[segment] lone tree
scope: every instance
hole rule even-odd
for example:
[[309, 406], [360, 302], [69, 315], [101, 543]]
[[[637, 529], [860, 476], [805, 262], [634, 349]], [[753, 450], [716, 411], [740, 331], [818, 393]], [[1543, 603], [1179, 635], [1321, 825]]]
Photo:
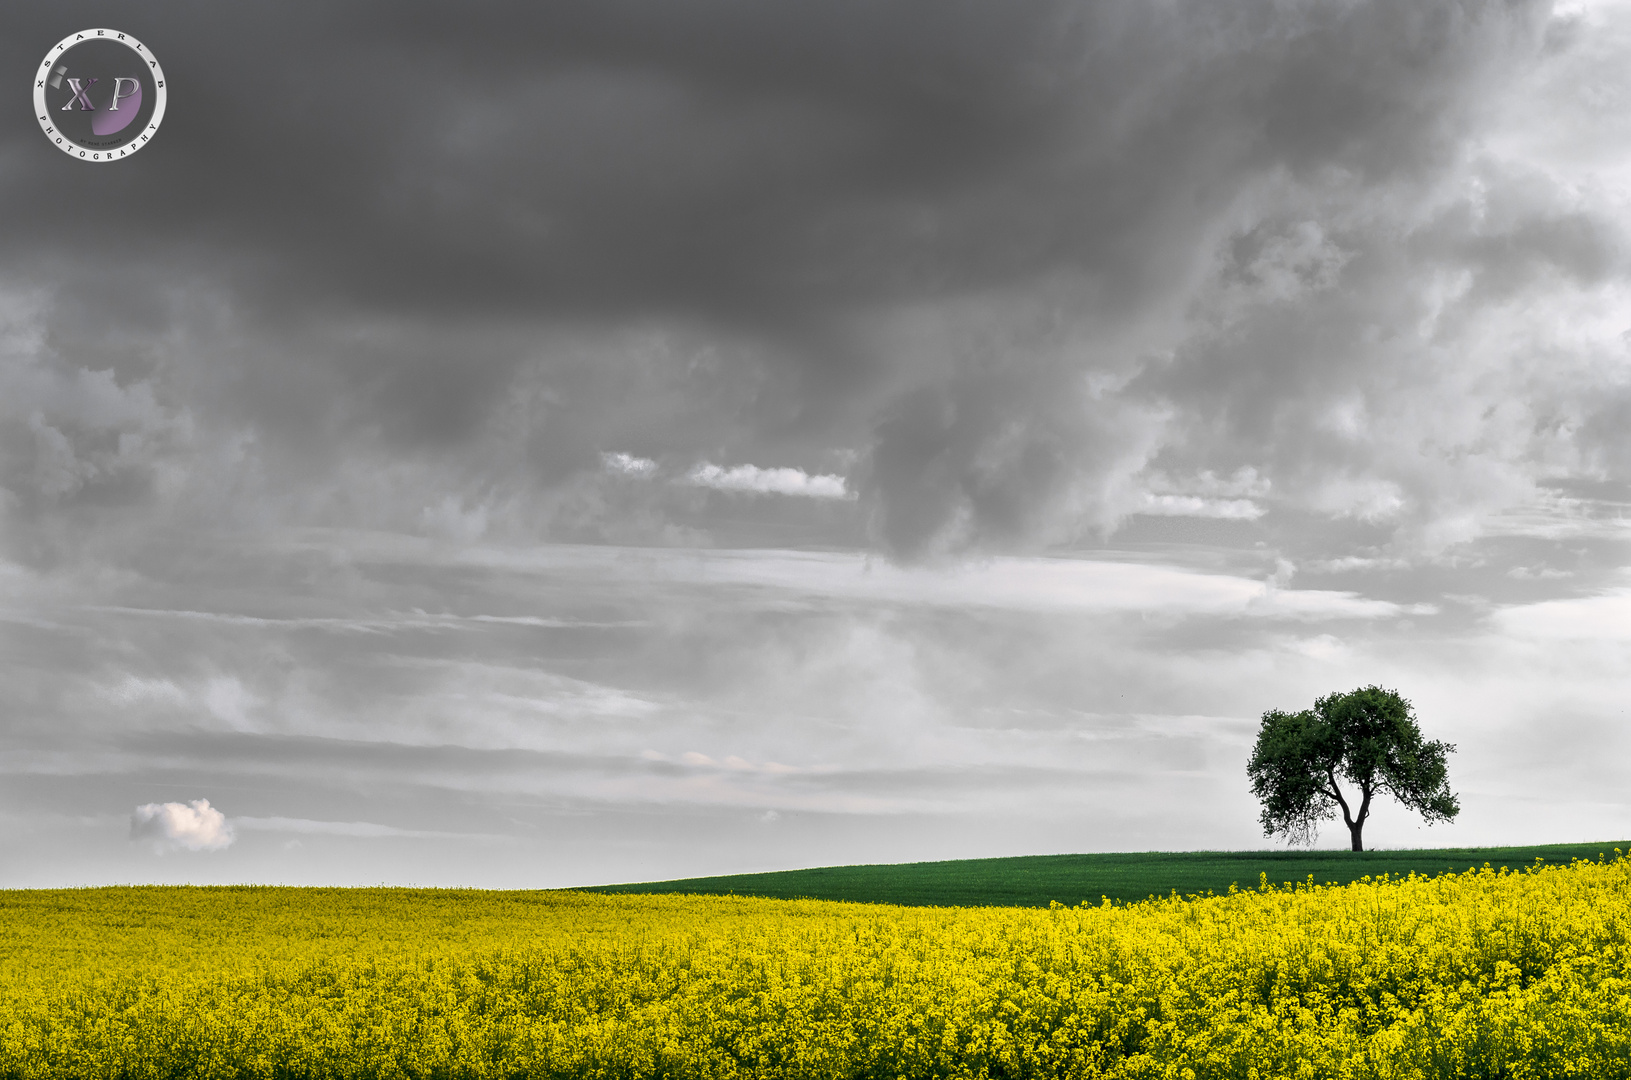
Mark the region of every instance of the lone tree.
[[[1408, 808], [1418, 811], [1428, 823], [1454, 820], [1459, 811], [1458, 798], [1448, 788], [1446, 758], [1456, 747], [1439, 741], [1425, 741], [1413, 715], [1411, 704], [1394, 691], [1370, 685], [1344, 694], [1334, 693], [1318, 699], [1313, 709], [1294, 713], [1266, 711], [1248, 768], [1254, 794], [1262, 803], [1261, 821], [1267, 836], [1285, 835], [1291, 843], [1312, 843], [1320, 821], [1331, 818], [1338, 807], [1350, 833], [1353, 851], [1363, 851], [1362, 830], [1376, 793], [1383, 790]], [[1352, 784], [1359, 800], [1356, 810], [1338, 784], [1339, 778]]]

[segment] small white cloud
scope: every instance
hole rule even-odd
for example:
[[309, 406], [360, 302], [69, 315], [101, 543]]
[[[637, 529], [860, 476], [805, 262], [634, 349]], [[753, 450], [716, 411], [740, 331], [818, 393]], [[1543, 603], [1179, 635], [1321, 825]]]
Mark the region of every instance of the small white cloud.
[[181, 850], [197, 851], [226, 849], [236, 840], [233, 828], [220, 811], [212, 807], [206, 798], [186, 803], [151, 803], [136, 807], [131, 818], [131, 840], [151, 842], [156, 851]]
[[1236, 520], [1255, 520], [1263, 515], [1264, 509], [1254, 501], [1247, 499], [1218, 499], [1187, 495], [1146, 494], [1143, 504], [1136, 509], [1139, 513], [1157, 516], [1178, 516]]
[[1314, 573], [1345, 573], [1350, 572], [1407, 569], [1410, 565], [1408, 560], [1396, 558], [1346, 556], [1338, 558], [1312, 561], [1303, 564], [1302, 569]]
[[647, 478], [653, 475], [658, 467], [656, 461], [648, 458], [638, 457], [622, 452], [607, 452], [601, 454], [602, 464], [607, 471], [630, 477]]
[[775, 809], [768, 809], [760, 818], [761, 822], [768, 825], [773, 824], [780, 820], [781, 816]]
[[761, 494], [778, 494], [825, 499], [851, 499], [855, 497], [847, 488], [844, 477], [832, 474], [808, 474], [797, 468], [762, 468], [752, 465], [740, 465], [727, 468], [705, 462], [692, 469], [687, 478], [690, 483], [719, 490]]

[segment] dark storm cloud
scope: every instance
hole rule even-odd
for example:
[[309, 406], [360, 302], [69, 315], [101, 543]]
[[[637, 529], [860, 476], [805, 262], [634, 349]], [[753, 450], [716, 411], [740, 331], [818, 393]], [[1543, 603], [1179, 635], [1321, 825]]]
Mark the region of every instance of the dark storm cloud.
[[[165, 127], [167, 154], [147, 156], [110, 192], [108, 180], [54, 158], [12, 176], [7, 197], [45, 210], [9, 219], [13, 243], [59, 245], [72, 238], [173, 253], [195, 243], [219, 248], [240, 273], [264, 272], [304, 302], [372, 300], [462, 310], [693, 305], [739, 315], [804, 310], [824, 302], [869, 302], [999, 281], [1060, 264], [1092, 266], [1136, 286], [1151, 232], [1183, 230], [1179, 198], [1226, 201], [1243, 168], [1345, 166], [1373, 176], [1428, 165], [1454, 131], [1472, 70], [1501, 64], [1504, 39], [1531, 28], [1523, 8], [1408, 3], [1267, 5], [827, 3], [781, 8], [738, 2], [676, 5], [596, 2], [547, 5], [344, 5], [271, 10], [171, 4], [141, 12], [142, 34], [166, 55], [176, 101]], [[128, 9], [82, 5], [12, 14], [7, 62], [27, 71], [37, 47], [74, 19], [135, 17]]]
[[[10, 219], [13, 243], [61, 245], [70, 238], [173, 254], [203, 244], [270, 298], [291, 295], [301, 303], [428, 305], [442, 311], [698, 307], [745, 317], [764, 309], [784, 313], [827, 299], [874, 295], [881, 284], [1014, 271], [1012, 262], [948, 258], [905, 219], [1051, 152], [1053, 129], [1084, 64], [1086, 20], [1048, 4], [965, 10], [948, 20], [934, 4], [817, 4], [782, 10], [739, 4], [484, 5], [457, 12], [431, 5], [355, 5], [272, 11], [177, 5], [146, 12], [142, 34], [167, 55], [176, 99], [164, 131], [171, 150], [148, 158], [112, 193], [106, 181], [50, 160], [14, 178], [9, 196], [48, 209], [44, 215]], [[63, 19], [92, 17], [90, 9], [30, 13], [11, 27], [9, 63], [27, 71], [36, 39], [53, 41]]]
[[[1128, 329], [1171, 320], [1242, 200], [1266, 177], [1344, 171], [1364, 186], [1429, 172], [1453, 155], [1486, 79], [1534, 49], [1540, 6], [1397, 2], [1360, 4], [890, 3], [749, 4], [355, 5], [269, 9], [194, 5], [33, 9], [10, 16], [5, 61], [21, 70], [72, 21], [122, 22], [161, 51], [174, 88], [162, 150], [123, 162], [117, 177], [39, 152], [38, 134], [19, 119], [7, 133], [6, 205], [5, 244], [51, 297], [51, 340], [68, 361], [138, 379], [154, 369], [129, 355], [132, 337], [175, 350], [178, 323], [210, 354], [206, 313], [180, 310], [176, 294], [214, 294], [221, 324], [248, 356], [198, 355], [188, 367], [237, 371], [173, 382], [176, 396], [212, 390], [280, 451], [348, 455], [365, 436], [429, 452], [475, 439], [529, 370], [579, 391], [526, 440], [445, 479], [558, 487], [605, 452], [626, 394], [580, 374], [588, 364], [627, 368], [626, 347], [587, 360], [570, 345], [538, 345], [539, 323], [594, 328], [653, 318], [691, 325], [723, 382], [754, 387], [746, 406], [730, 411], [715, 386], [687, 383], [663, 440], [688, 452], [780, 453], [818, 470], [822, 448], [876, 449], [867, 501], [879, 541], [905, 557], [945, 548], [1025, 546], [1121, 519], [1117, 492], [1156, 439], [1146, 408], [1077, 406], [1083, 371], [1123, 371], [1172, 336]], [[903, 307], [1031, 286], [1048, 298], [1019, 313], [1000, 308], [946, 355], [897, 356], [865, 327]], [[1025, 357], [1025, 342], [1052, 326], [1053, 347]], [[638, 380], [632, 398], [650, 399], [662, 376]], [[695, 367], [695, 348], [667, 359]]]

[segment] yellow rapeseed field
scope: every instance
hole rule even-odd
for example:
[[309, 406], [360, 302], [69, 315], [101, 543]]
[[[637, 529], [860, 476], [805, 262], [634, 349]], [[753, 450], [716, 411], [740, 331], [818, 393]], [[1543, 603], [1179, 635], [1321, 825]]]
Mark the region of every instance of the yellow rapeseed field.
[[1220, 897], [1055, 909], [901, 907], [735, 898], [376, 889], [137, 888], [0, 892], [0, 1077], [1245, 1077], [1631, 1077], [1631, 986], [1627, 980], [1631, 861], [1610, 859], [1551, 869], [1481, 870], [1431, 879], [1252, 889]]

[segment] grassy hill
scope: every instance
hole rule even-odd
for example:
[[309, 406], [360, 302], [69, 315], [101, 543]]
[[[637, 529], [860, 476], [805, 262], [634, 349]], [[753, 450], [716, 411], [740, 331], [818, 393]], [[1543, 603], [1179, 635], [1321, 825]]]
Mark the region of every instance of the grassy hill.
[[1631, 841], [1521, 847], [1424, 849], [1361, 852], [1290, 850], [1227, 852], [1160, 852], [1031, 856], [898, 864], [858, 865], [590, 887], [580, 891], [611, 893], [680, 893], [821, 899], [913, 905], [980, 906], [1046, 906], [1053, 900], [1073, 907], [1083, 901], [1097, 904], [1103, 897], [1132, 902], [1156, 895], [1226, 892], [1231, 884], [1254, 889], [1264, 873], [1271, 883], [1306, 880], [1345, 883], [1366, 875], [1431, 875], [1485, 865], [1517, 867], [1542, 859], [1547, 863], [1567, 863], [1574, 858], [1614, 857], [1615, 848], [1631, 852]]

